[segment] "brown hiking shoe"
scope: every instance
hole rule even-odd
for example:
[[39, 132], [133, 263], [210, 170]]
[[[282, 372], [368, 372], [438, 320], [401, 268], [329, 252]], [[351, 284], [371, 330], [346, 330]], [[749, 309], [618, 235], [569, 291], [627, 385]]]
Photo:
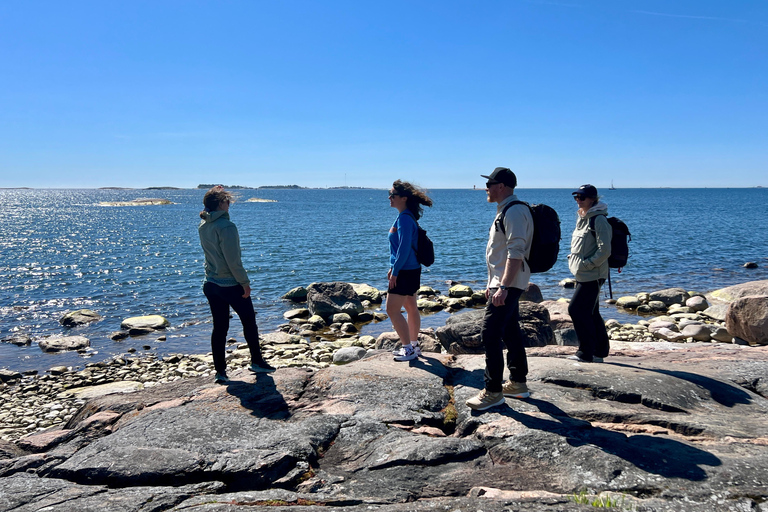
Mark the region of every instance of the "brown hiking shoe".
[[498, 405], [505, 404], [505, 399], [502, 392], [489, 392], [484, 389], [476, 396], [469, 399], [465, 402], [468, 407], [474, 410], [482, 411]]
[[507, 397], [518, 398], [528, 398], [530, 395], [530, 393], [526, 383], [522, 383], [510, 381], [508, 381], [503, 384], [502, 389], [503, 396]]

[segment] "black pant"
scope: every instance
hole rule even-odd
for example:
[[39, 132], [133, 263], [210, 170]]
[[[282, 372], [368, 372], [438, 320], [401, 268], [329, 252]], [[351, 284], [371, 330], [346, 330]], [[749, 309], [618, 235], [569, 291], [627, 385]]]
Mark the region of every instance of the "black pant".
[[[528, 368], [523, 336], [519, 324], [519, 299], [524, 290], [510, 287], [507, 293], [505, 304], [501, 306], [494, 306], [490, 296], [487, 304], [482, 326], [481, 335], [486, 353], [485, 388], [489, 392], [502, 392], [502, 386], [504, 366], [502, 341], [507, 349], [507, 356], [506, 363], [510, 373], [510, 381], [526, 383]], [[496, 289], [491, 289], [491, 296], [495, 293]]]
[[216, 372], [220, 374], [226, 374], [225, 348], [230, 316], [230, 305], [238, 315], [242, 324], [244, 336], [249, 348], [252, 363], [262, 361], [262, 356], [260, 351], [258, 330], [255, 319], [255, 312], [251, 298], [243, 298], [244, 291], [243, 287], [239, 285], [228, 287], [223, 287], [210, 282], [205, 282], [203, 289], [205, 295], [209, 303], [213, 318], [213, 329], [211, 339], [212, 353]]
[[609, 354], [609, 340], [604, 321], [599, 312], [599, 293], [604, 279], [594, 281], [584, 282], [577, 282], [568, 308], [579, 342], [579, 348], [577, 355], [583, 359], [590, 360], [595, 356], [603, 358]]

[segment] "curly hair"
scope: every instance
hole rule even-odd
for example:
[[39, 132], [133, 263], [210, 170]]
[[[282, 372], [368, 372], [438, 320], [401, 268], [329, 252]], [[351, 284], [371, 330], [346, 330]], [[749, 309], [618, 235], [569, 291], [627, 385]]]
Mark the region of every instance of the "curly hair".
[[206, 214], [218, 210], [221, 203], [225, 202], [230, 203], [234, 202], [234, 197], [232, 193], [225, 190], [223, 186], [219, 185], [213, 187], [207, 191], [203, 199], [203, 203], [206, 208], [200, 212], [200, 217], [205, 218]]
[[421, 205], [431, 207], [433, 203], [424, 190], [410, 183], [399, 180], [397, 180], [393, 183], [392, 187], [395, 193], [399, 196], [407, 198], [406, 206], [411, 212], [417, 220], [423, 215], [423, 209]]

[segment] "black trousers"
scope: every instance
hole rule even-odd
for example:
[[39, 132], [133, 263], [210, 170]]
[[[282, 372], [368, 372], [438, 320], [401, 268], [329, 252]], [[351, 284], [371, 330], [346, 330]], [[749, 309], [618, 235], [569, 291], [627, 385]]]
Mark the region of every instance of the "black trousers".
[[[504, 364], [503, 350], [505, 345], [507, 349], [506, 364], [510, 372], [510, 380], [517, 382], [526, 382], [528, 368], [523, 336], [519, 324], [519, 299], [524, 290], [511, 287], [508, 291], [504, 306], [496, 306], [492, 305], [492, 297], [489, 297], [484, 316], [481, 334], [486, 353], [485, 389], [490, 392], [498, 392], [502, 391]], [[491, 295], [497, 290], [491, 289]]]
[[595, 356], [603, 358], [609, 354], [609, 340], [604, 321], [599, 312], [599, 293], [604, 279], [586, 282], [577, 282], [568, 308], [579, 342], [579, 348], [577, 355], [583, 359], [590, 360]]
[[223, 287], [210, 282], [205, 282], [203, 288], [204, 293], [209, 303], [213, 319], [213, 328], [211, 339], [213, 359], [216, 372], [220, 374], [226, 374], [225, 350], [230, 314], [230, 306], [236, 312], [242, 324], [244, 336], [249, 348], [252, 363], [262, 360], [259, 342], [258, 330], [255, 319], [255, 311], [251, 298], [243, 298], [244, 291], [241, 285], [227, 287]]

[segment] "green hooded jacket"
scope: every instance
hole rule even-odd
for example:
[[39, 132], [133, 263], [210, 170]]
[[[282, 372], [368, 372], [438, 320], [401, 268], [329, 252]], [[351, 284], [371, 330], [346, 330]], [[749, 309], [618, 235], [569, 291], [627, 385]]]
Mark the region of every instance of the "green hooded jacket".
[[[569, 269], [577, 282], [587, 282], [608, 278], [609, 270], [608, 260], [611, 250], [612, 229], [606, 218], [607, 212], [607, 207], [606, 203], [599, 202], [588, 211], [583, 217], [579, 216], [572, 236], [570, 253], [568, 257]], [[590, 228], [590, 217], [595, 217], [594, 225], [595, 233]]]
[[248, 277], [241, 260], [241, 251], [238, 230], [226, 211], [219, 210], [212, 212], [204, 212], [202, 220], [198, 228], [200, 240], [205, 256], [205, 264], [206, 280], [220, 286], [235, 286], [239, 284], [245, 286], [251, 286]]

